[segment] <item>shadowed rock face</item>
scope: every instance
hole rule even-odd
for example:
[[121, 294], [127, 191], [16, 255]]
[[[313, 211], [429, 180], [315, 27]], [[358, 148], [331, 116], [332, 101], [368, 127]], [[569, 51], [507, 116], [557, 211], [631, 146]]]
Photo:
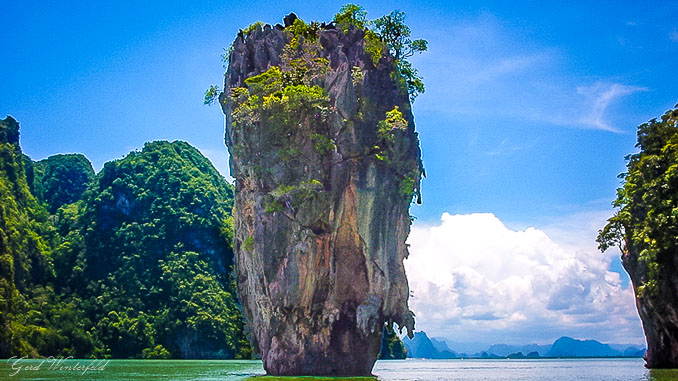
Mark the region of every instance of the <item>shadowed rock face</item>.
[[642, 323], [647, 343], [647, 351], [645, 355], [646, 367], [651, 368], [678, 368], [678, 256], [673, 256], [673, 260], [662, 264], [662, 277], [664, 281], [659, 283], [656, 297], [638, 292], [638, 286], [645, 283], [649, 272], [647, 264], [639, 260], [639, 255], [633, 247], [629, 247], [622, 255], [623, 265], [629, 274], [636, 293], [636, 304]]
[[409, 290], [403, 264], [408, 252], [405, 242], [410, 230], [409, 205], [414, 195], [418, 198], [422, 172], [421, 155], [408, 95], [386, 49], [376, 55], [366, 53], [365, 32], [351, 27], [346, 30], [325, 25], [301, 30], [292, 14], [285, 18], [285, 25], [259, 27], [235, 40], [220, 101], [227, 120], [226, 142], [229, 149], [231, 173], [236, 180], [235, 217], [235, 252], [239, 295], [255, 348], [259, 349], [267, 373], [275, 375], [369, 375], [377, 357], [384, 323], [394, 321], [411, 335], [415, 323], [407, 302]]

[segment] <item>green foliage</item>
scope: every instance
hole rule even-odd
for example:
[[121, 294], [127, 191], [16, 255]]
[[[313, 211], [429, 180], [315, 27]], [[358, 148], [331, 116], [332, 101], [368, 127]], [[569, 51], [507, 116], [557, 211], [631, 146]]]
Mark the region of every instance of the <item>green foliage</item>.
[[418, 95], [425, 92], [425, 88], [422, 77], [418, 75], [418, 71], [414, 68], [410, 62], [402, 60], [404, 61], [398, 61], [397, 65], [400, 76], [398, 80], [400, 85], [409, 95], [411, 103], [415, 100]]
[[216, 102], [218, 101], [219, 96], [221, 92], [220, 87], [216, 85], [210, 85], [210, 87], [206, 90], [204, 98], [204, 104], [207, 105], [212, 105]]
[[395, 106], [392, 110], [386, 112], [386, 118], [378, 123], [377, 127], [377, 131], [379, 138], [392, 142], [394, 141], [393, 133], [398, 130], [402, 131], [407, 130], [408, 124], [407, 120], [403, 116], [402, 112], [400, 112], [399, 107]]
[[406, 175], [400, 180], [399, 187], [399, 192], [404, 195], [410, 198], [412, 197], [416, 189], [416, 184], [418, 179], [415, 179], [416, 174], [411, 173]]
[[238, 309], [232, 284], [224, 282], [214, 270], [214, 266], [205, 256], [195, 252], [186, 251], [181, 253], [173, 252], [159, 262], [162, 270], [161, 280], [165, 282], [164, 288], [170, 291], [165, 310], [158, 316], [157, 329], [172, 338], [167, 345], [172, 345], [178, 341], [187, 340], [197, 352], [209, 348], [217, 353], [209, 357], [236, 358], [251, 358], [251, 352], [247, 341], [243, 333], [243, 322]]
[[[329, 108], [329, 97], [321, 87], [313, 84], [313, 80], [326, 70], [328, 64], [327, 60], [306, 55], [302, 52], [301, 58], [287, 59], [283, 62], [284, 68], [273, 66], [261, 74], [247, 78], [245, 82], [247, 89], [239, 88], [232, 90], [231, 96], [234, 101], [233, 117], [235, 122], [233, 128], [243, 128], [265, 120], [272, 127], [267, 131], [269, 140], [275, 145], [281, 145], [285, 138], [292, 136], [300, 127], [298, 120], [299, 116], [305, 114], [316, 114], [319, 122], [325, 117]], [[281, 159], [286, 162], [290, 162], [297, 156], [288, 150], [283, 150], [279, 152]]]
[[234, 296], [235, 291], [227, 275], [233, 262], [231, 244], [233, 224], [229, 222], [232, 205], [233, 190], [205, 157], [185, 142], [155, 142], [146, 144], [141, 152], [133, 152], [123, 159], [107, 163], [99, 175], [96, 184], [85, 193], [85, 207], [80, 221], [85, 247], [83, 276], [88, 287], [83, 293], [94, 306], [91, 312], [97, 317], [104, 347], [115, 357], [141, 357], [144, 349], [162, 345], [174, 357], [204, 356], [225, 358], [248, 357], [250, 350], [243, 335], [242, 321]]
[[422, 39], [416, 40], [410, 40], [411, 30], [405, 23], [405, 13], [394, 9], [389, 15], [383, 16], [373, 21], [375, 31], [388, 47], [392, 56], [398, 61], [407, 59], [417, 53], [423, 52], [427, 50], [427, 41]]
[[48, 211], [52, 214], [56, 213], [59, 208], [64, 205], [73, 203], [79, 200], [90, 183], [94, 178], [95, 174], [91, 164], [85, 156], [80, 154], [67, 154], [63, 155], [55, 155], [39, 161], [34, 164], [34, 190], [34, 194], [41, 202], [45, 202], [48, 207]]
[[[281, 69], [277, 66], [273, 66], [266, 71], [258, 75], [250, 77], [245, 80], [245, 84], [250, 88], [257, 92], [261, 92], [267, 89], [275, 89], [274, 85], [279, 82], [282, 75]], [[262, 88], [257, 86], [265, 86]]]
[[324, 187], [321, 181], [314, 179], [302, 181], [295, 185], [280, 184], [280, 185], [269, 193], [270, 196], [282, 206], [282, 204], [293, 210], [297, 209], [302, 204], [307, 200], [317, 196], [324, 192]]
[[170, 352], [161, 345], [157, 345], [152, 348], [145, 348], [142, 352], [142, 359], [167, 359], [171, 358]]
[[363, 7], [359, 5], [353, 4], [347, 4], [342, 6], [337, 14], [335, 14], [333, 21], [346, 33], [350, 25], [352, 25], [359, 29], [363, 29], [367, 26], [368, 22], [366, 17], [367, 13]]
[[425, 87], [422, 79], [418, 72], [407, 59], [414, 55], [426, 51], [429, 43], [423, 39], [411, 40], [411, 30], [405, 23], [405, 13], [397, 10], [393, 11], [389, 14], [372, 21], [367, 21], [367, 14], [363, 7], [353, 4], [348, 4], [343, 6], [334, 18], [334, 22], [346, 33], [351, 25], [359, 29], [365, 30], [364, 45], [365, 51], [375, 66], [379, 63], [385, 48], [395, 60], [397, 68], [396, 72], [399, 78], [395, 78], [413, 102], [419, 94], [424, 93]]
[[249, 92], [247, 88], [241, 87], [236, 87], [231, 89], [231, 93], [230, 96], [235, 99], [238, 99], [242, 97], [246, 97], [249, 96]]
[[[320, 29], [320, 25], [316, 22], [312, 22], [311, 24], [306, 24], [302, 19], [296, 18], [293, 24], [285, 28], [285, 31], [290, 32], [297, 41], [302, 38], [311, 42], [316, 42], [319, 34]], [[295, 42], [296, 45], [299, 42]]]
[[675, 109], [669, 111], [662, 116], [660, 121], [654, 119], [638, 127], [637, 142], [638, 153], [627, 156], [627, 172], [621, 174], [622, 184], [617, 191], [617, 197], [613, 204], [618, 210], [599, 233], [597, 240], [602, 251], [617, 245], [623, 253], [638, 255], [638, 260], [647, 267], [647, 275], [637, 287], [640, 294], [652, 297], [657, 295], [659, 285], [668, 275], [665, 269], [674, 267], [665, 265], [675, 261], [678, 250], [678, 187], [678, 104]]
[[360, 67], [354, 66], [353, 65], [351, 72], [351, 74], [352, 82], [354, 86], [358, 86], [363, 82], [364, 78], [364, 74]]
[[[232, 262], [233, 221], [231, 215], [233, 189], [205, 158], [194, 148], [183, 142], [154, 142], [120, 160], [111, 162], [90, 182], [91, 166], [81, 155], [60, 155], [35, 163], [23, 156], [18, 144], [18, 123], [9, 117], [0, 124], [0, 160], [0, 287], [0, 357], [21, 356], [54, 356], [138, 358], [203, 357], [228, 358], [251, 358], [251, 352], [236, 299], [234, 282], [230, 277]], [[56, 208], [52, 217], [29, 191], [26, 172], [31, 172], [34, 192], [45, 190], [47, 196], [59, 196], [46, 199], [45, 205]], [[88, 181], [90, 185], [86, 192], [80, 191]], [[67, 203], [82, 194], [82, 199]]]
[[273, 200], [271, 201], [266, 203], [265, 206], [265, 212], [270, 214], [271, 213], [282, 212], [283, 210], [283, 203], [278, 200]]
[[51, 241], [54, 231], [47, 221], [48, 212], [41, 207], [29, 190], [24, 167], [25, 160], [19, 145], [19, 123], [10, 116], [0, 121], [0, 208], [0, 358], [8, 358], [10, 354], [27, 355], [35, 353], [38, 343], [29, 339], [40, 336], [34, 332], [44, 332], [44, 326], [28, 326], [25, 320], [26, 314], [30, 314], [32, 305], [28, 302], [39, 288], [44, 287], [53, 277], [51, 265]]
[[278, 151], [278, 155], [281, 161], [286, 162], [286, 163], [291, 161], [295, 158], [301, 153], [299, 149], [295, 147], [281, 147]]
[[407, 351], [404, 345], [395, 332], [392, 326], [386, 324], [383, 329], [382, 338], [379, 356], [379, 359], [383, 360], [394, 359], [405, 359], [407, 356]]
[[245, 36], [247, 36], [253, 31], [257, 29], [261, 29], [263, 28], [265, 24], [264, 23], [260, 21], [257, 21], [253, 23], [249, 25], [249, 26], [242, 30], [242, 34]]
[[336, 145], [333, 140], [322, 134], [312, 133], [311, 138], [314, 143], [314, 148], [317, 153], [323, 155], [329, 152], [332, 152], [336, 150]]
[[96, 338], [87, 329], [91, 322], [82, 309], [82, 300], [75, 296], [62, 295], [54, 291], [51, 286], [44, 287], [39, 285], [33, 287], [30, 292], [30, 297], [22, 298], [18, 306], [19, 313], [15, 315], [11, 326], [12, 340], [11, 353], [19, 356], [24, 355], [34, 356], [41, 355], [66, 356], [73, 356], [77, 358], [84, 358], [92, 356], [96, 345]]
[[373, 146], [372, 152], [378, 160], [388, 163], [396, 172], [400, 177], [398, 185], [398, 192], [402, 195], [411, 200], [416, 194], [417, 202], [421, 202], [421, 195], [419, 187], [420, 181], [423, 174], [423, 168], [420, 161], [414, 162], [408, 159], [404, 159], [404, 151], [407, 147], [402, 145], [402, 141], [401, 137], [408, 132], [409, 123], [396, 105], [393, 109], [385, 113], [385, 119], [377, 122], [377, 132], [378, 144]]
[[252, 251], [254, 248], [254, 241], [253, 237], [249, 236], [250, 237], [247, 237], [243, 243], [243, 248], [247, 251]]
[[375, 32], [386, 45], [390, 53], [395, 59], [399, 74], [403, 79], [408, 93], [412, 101], [425, 90], [422, 78], [418, 74], [418, 72], [407, 59], [415, 54], [421, 53], [427, 50], [428, 46], [428, 42], [422, 39], [410, 40], [411, 30], [405, 23], [405, 13], [397, 10], [395, 10], [389, 14], [377, 19], [373, 22]]
[[371, 30], [367, 30], [365, 34], [364, 43], [364, 47], [365, 51], [368, 55], [375, 66], [378, 64], [382, 57], [386, 48], [386, 46], [382, 39], [375, 33]]

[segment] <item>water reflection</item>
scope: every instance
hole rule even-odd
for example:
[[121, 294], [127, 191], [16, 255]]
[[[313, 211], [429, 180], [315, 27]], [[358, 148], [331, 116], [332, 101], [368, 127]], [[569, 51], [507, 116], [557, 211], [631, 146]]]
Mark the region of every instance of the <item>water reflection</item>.
[[678, 369], [650, 369], [647, 376], [646, 381], [671, 381], [678, 380]]

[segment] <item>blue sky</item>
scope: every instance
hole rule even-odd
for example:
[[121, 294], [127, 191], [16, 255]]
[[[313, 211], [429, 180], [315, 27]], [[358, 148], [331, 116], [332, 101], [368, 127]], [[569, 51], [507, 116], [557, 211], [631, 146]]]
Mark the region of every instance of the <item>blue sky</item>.
[[[530, 227], [544, 233], [572, 261], [584, 253], [606, 269], [599, 278], [619, 272], [619, 290], [607, 280], [609, 299], [628, 298], [628, 281], [614, 253], [597, 254], [593, 238], [608, 216], [626, 154], [634, 151], [636, 125], [658, 116], [678, 102], [675, 80], [678, 58], [678, 2], [527, 2], [363, 1], [369, 17], [375, 18], [396, 8], [405, 11], [414, 37], [429, 40], [429, 52], [413, 58], [428, 88], [413, 105], [428, 177], [424, 182], [424, 205], [412, 207], [416, 217], [414, 241], [446, 225], [443, 213], [463, 219], [480, 213], [478, 239], [499, 241], [500, 237], [482, 237], [483, 226], [492, 225], [500, 236], [527, 236]], [[223, 117], [218, 108], [201, 104], [206, 87], [224, 81], [220, 55], [240, 29], [258, 20], [274, 24], [292, 10], [305, 20], [329, 20], [342, 3], [265, 1], [145, 2], [43, 4], [3, 1], [0, 31], [2, 91], [0, 95], [0, 116], [11, 115], [20, 120], [23, 150], [35, 160], [66, 152], [83, 152], [99, 170], [104, 162], [117, 158], [153, 139], [186, 140], [200, 149], [227, 175], [227, 153], [223, 144]], [[600, 330], [609, 320], [596, 324], [591, 316], [559, 311], [560, 325], [512, 336], [521, 327], [534, 326], [534, 321], [506, 317], [517, 311], [508, 309], [482, 331], [463, 298], [450, 302], [449, 309], [463, 311], [453, 320], [427, 318], [425, 303], [412, 300], [413, 309], [420, 308], [419, 328], [432, 330], [439, 336], [454, 336], [476, 328], [491, 341], [545, 341], [562, 333], [609, 340], [642, 342], [642, 333], [632, 305], [630, 315], [619, 312], [627, 330], [622, 334]], [[411, 262], [419, 258], [462, 257], [459, 253], [413, 247]], [[413, 273], [409, 278], [414, 290], [428, 290], [422, 278]], [[469, 290], [476, 286], [463, 285], [454, 277], [439, 280]], [[458, 250], [481, 250], [470, 243]], [[596, 287], [581, 285], [587, 293]]]

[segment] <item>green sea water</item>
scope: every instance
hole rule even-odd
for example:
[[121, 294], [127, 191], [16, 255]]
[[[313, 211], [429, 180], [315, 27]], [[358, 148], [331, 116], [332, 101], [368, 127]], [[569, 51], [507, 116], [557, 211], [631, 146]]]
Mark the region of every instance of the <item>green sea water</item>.
[[[575, 359], [553, 360], [429, 360], [409, 359], [405, 360], [377, 361], [373, 372], [378, 380], [402, 381], [425, 380], [519, 380], [530, 381], [563, 380], [620, 381], [661, 381], [678, 380], [678, 370], [650, 370], [643, 368], [643, 359]], [[108, 380], [112, 381], [133, 380], [184, 380], [207, 381], [250, 380], [254, 381], [305, 380], [319, 381], [328, 379], [308, 377], [288, 378], [264, 377], [265, 373], [260, 361], [206, 360], [111, 360], [107, 362], [88, 360], [68, 360], [60, 362], [34, 359], [17, 361], [0, 360], [0, 380]], [[368, 378], [353, 380], [370, 380]]]

